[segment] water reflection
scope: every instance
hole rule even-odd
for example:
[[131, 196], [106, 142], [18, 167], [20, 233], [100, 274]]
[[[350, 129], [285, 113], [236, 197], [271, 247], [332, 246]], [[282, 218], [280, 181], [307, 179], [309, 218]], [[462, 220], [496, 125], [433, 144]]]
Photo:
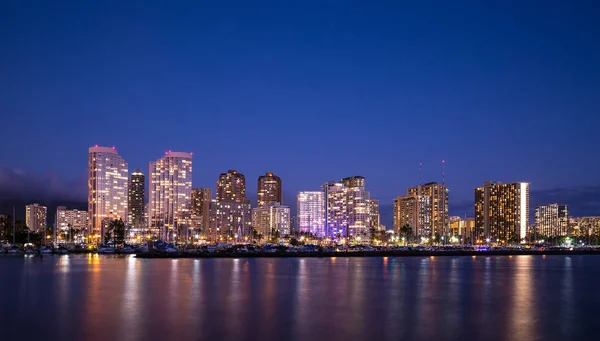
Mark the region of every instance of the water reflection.
[[534, 277], [532, 265], [533, 261], [533, 256], [517, 256], [511, 266], [513, 270], [512, 281], [511, 309], [509, 321], [508, 332], [515, 340], [533, 340], [537, 339], [537, 312], [534, 308], [535, 304], [534, 302], [533, 283]]
[[144, 288], [140, 284], [140, 261], [133, 256], [129, 256], [126, 260], [125, 278], [124, 282], [122, 302], [120, 312], [122, 322], [119, 326], [120, 331], [119, 334], [124, 338], [137, 339], [141, 339], [142, 325], [142, 321], [144, 320], [145, 310], [140, 298], [143, 297], [140, 292]]
[[600, 298], [590, 293], [600, 285], [600, 276], [593, 271], [576, 271], [600, 267], [600, 257], [537, 257], [529, 256], [464, 258], [460, 257], [352, 258], [260, 259], [142, 260], [131, 257], [88, 255], [80, 256], [10, 259], [0, 258], [0, 270], [15, 275], [0, 278], [0, 287], [5, 295], [1, 301], [3, 339], [14, 340], [22, 338], [23, 329], [49, 341], [69, 339], [78, 340], [167, 340], [200, 339], [233, 340], [411, 340], [422, 339], [445, 340], [466, 340], [594, 339], [592, 334], [584, 334], [594, 326], [595, 307], [600, 303]]

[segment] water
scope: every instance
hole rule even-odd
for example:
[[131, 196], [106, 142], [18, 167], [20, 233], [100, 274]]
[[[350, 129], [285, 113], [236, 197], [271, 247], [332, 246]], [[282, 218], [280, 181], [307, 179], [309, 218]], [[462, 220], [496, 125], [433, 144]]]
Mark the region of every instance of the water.
[[0, 340], [31, 339], [56, 340], [445, 340], [534, 340], [595, 339], [597, 307], [600, 302], [600, 256], [541, 256], [360, 258], [212, 259], [137, 259], [133, 257], [82, 255], [83, 256], [0, 257]]

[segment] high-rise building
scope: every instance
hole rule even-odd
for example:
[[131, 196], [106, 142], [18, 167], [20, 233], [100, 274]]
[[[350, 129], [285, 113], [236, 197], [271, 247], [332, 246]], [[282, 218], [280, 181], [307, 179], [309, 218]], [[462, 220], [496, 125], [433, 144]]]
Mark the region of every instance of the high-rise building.
[[410, 195], [406, 196], [399, 196], [394, 199], [394, 230], [399, 234], [404, 233], [400, 230], [405, 226], [409, 226], [411, 229], [412, 236], [416, 237], [429, 238], [433, 237], [431, 226], [431, 205], [430, 196], [426, 195]]
[[153, 233], [157, 233], [159, 237], [168, 240], [173, 240], [182, 239], [183, 235], [187, 233], [191, 223], [191, 203], [192, 181], [192, 153], [180, 152], [173, 152], [169, 151], [162, 158], [150, 163], [149, 171], [150, 177], [149, 184], [150, 188], [149, 203], [149, 228]]
[[145, 228], [147, 225], [144, 220], [145, 198], [145, 176], [138, 168], [131, 174], [128, 191], [128, 224], [135, 229]]
[[525, 238], [529, 224], [529, 183], [521, 182], [503, 184], [499, 182], [486, 181], [483, 187], [475, 188], [475, 242], [495, 242], [508, 244], [517, 242]]
[[340, 182], [329, 182], [323, 185], [326, 201], [326, 225], [327, 235], [334, 238], [341, 237], [347, 237], [364, 235], [368, 234], [370, 227], [370, 217], [369, 212], [370, 192], [365, 189], [365, 178], [360, 176], [355, 176], [342, 179]]
[[65, 206], [58, 206], [56, 214], [56, 226], [58, 231], [66, 231], [70, 228], [74, 230], [79, 230], [86, 231], [89, 223], [89, 216], [87, 212], [75, 209], [69, 209]]
[[304, 191], [298, 193], [297, 200], [297, 208], [298, 222], [297, 226], [298, 232], [311, 233], [316, 237], [325, 238], [327, 235], [325, 225], [325, 193], [321, 191]]
[[244, 203], [246, 200], [246, 189], [245, 178], [243, 174], [239, 173], [235, 170], [228, 170], [228, 172], [220, 174], [216, 187], [216, 200], [219, 201], [229, 202]]
[[379, 200], [374, 199], [370, 199], [369, 204], [369, 217], [370, 215], [369, 222], [370, 228], [379, 230], [380, 228], [380, 221], [379, 204]]
[[89, 148], [88, 170], [88, 192], [89, 236], [94, 239], [89, 242], [97, 242], [102, 240], [104, 236], [104, 229], [109, 220], [114, 219], [122, 219], [126, 222], [128, 215], [128, 165], [126, 161], [120, 157], [114, 147], [100, 147], [97, 146]]
[[204, 233], [202, 234], [207, 235], [210, 224], [210, 203], [212, 200], [212, 188], [193, 188], [192, 191], [192, 209], [193, 221], [197, 223], [193, 224], [195, 229], [199, 229]]
[[221, 173], [217, 181], [216, 196], [216, 200], [212, 201], [209, 206], [210, 224], [209, 234], [211, 239], [222, 240], [236, 236], [241, 237], [249, 237], [252, 226], [252, 208], [249, 200], [246, 200], [246, 187], [244, 175], [234, 170], [228, 170], [228, 173]]
[[34, 203], [35, 204], [26, 205], [26, 225], [30, 231], [35, 232], [42, 232], [47, 225], [47, 207]]
[[449, 233], [448, 228], [449, 224], [448, 215], [448, 190], [446, 185], [442, 184], [438, 184], [435, 182], [432, 182], [414, 187], [408, 189], [408, 196], [413, 196], [424, 195], [429, 197], [430, 205], [430, 226], [432, 235], [436, 235], [443, 236]]
[[[58, 206], [56, 214], [56, 222], [57, 234], [72, 236], [76, 234], [85, 236], [89, 225], [89, 216], [87, 212], [75, 209], [68, 209], [64, 206]], [[67, 242], [69, 239], [62, 239], [58, 238], [59, 243]]]
[[268, 203], [261, 207], [253, 208], [252, 211], [252, 227], [257, 230], [257, 232], [263, 236], [270, 238], [278, 235], [281, 237], [291, 234], [290, 225], [290, 208], [286, 206], [282, 206], [277, 202], [273, 203]]
[[221, 240], [227, 240], [234, 239], [236, 235], [237, 238], [250, 237], [250, 233], [252, 226], [252, 209], [249, 202], [242, 203], [229, 201], [219, 201], [213, 200], [209, 203], [210, 227], [208, 234], [209, 238], [214, 241]]
[[542, 236], [554, 237], [559, 236], [565, 236], [568, 234], [569, 222], [569, 213], [568, 206], [564, 204], [558, 204], [550, 204], [537, 206], [535, 212], [535, 228], [538, 234]]
[[257, 186], [258, 196], [257, 194], [258, 199], [257, 202], [259, 208], [269, 203], [278, 203], [282, 204], [282, 186], [281, 179], [277, 176], [269, 172], [264, 175], [258, 177], [258, 188]]

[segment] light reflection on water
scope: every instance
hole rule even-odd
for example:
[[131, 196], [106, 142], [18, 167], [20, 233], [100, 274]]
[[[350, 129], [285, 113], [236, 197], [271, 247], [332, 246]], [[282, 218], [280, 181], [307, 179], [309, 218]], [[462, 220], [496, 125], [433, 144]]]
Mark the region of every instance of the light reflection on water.
[[600, 257], [588, 256], [440, 257], [372, 258], [212, 259], [146, 260], [128, 256], [65, 256], [16, 258], [0, 257], [0, 290], [5, 293], [0, 304], [2, 315], [0, 329], [8, 340], [22, 338], [23, 330], [49, 341], [69, 339], [84, 340], [218, 339], [223, 340], [419, 340], [428, 339], [451, 340], [477, 339], [494, 340], [537, 340], [590, 339], [594, 332], [595, 312], [600, 300], [594, 293], [600, 284], [600, 274], [592, 269], [600, 268]]

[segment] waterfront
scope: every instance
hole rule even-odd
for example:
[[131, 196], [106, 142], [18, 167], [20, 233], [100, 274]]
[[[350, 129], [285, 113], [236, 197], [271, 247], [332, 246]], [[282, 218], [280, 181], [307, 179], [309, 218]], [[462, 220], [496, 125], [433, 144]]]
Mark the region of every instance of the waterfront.
[[0, 289], [2, 293], [0, 332], [7, 340], [42, 338], [47, 341], [60, 340], [186, 340], [195, 339], [244, 340], [465, 340], [552, 340], [593, 338], [596, 309], [600, 301], [596, 291], [600, 284], [600, 257], [580, 255], [558, 256], [390, 257], [349, 258], [173, 259], [140, 259], [133, 256], [107, 256], [90, 254], [43, 257], [0, 257]]

